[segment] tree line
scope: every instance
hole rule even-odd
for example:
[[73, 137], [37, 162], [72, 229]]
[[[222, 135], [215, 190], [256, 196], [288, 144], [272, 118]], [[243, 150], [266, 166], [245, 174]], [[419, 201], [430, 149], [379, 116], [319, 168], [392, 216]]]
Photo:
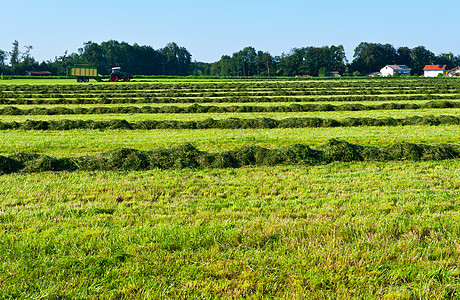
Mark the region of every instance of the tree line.
[[[163, 48], [157, 50], [149, 46], [141, 46], [137, 44], [131, 45], [125, 42], [121, 42], [110, 40], [99, 44], [91, 41], [86, 42], [82, 48], [78, 49], [78, 53], [67, 54], [67, 51], [61, 56], [55, 58], [54, 60], [44, 61], [40, 63], [33, 58], [30, 53], [33, 48], [32, 46], [25, 46], [25, 51], [21, 52], [17, 40], [13, 44], [13, 48], [10, 53], [0, 49], [0, 71], [6, 75], [23, 75], [25, 71], [49, 71], [54, 75], [62, 76], [66, 74], [66, 68], [71, 65], [82, 64], [97, 65], [99, 73], [105, 75], [110, 73], [111, 67], [118, 66], [133, 74], [152, 75], [177, 75], [182, 76], [189, 75], [192, 69], [191, 62], [191, 53], [184, 47], [182, 47], [173, 42], [168, 44]], [[9, 58], [9, 64], [6, 63]]]
[[443, 53], [436, 55], [422, 45], [413, 48], [405, 47], [396, 48], [389, 44], [372, 43], [362, 42], [355, 48], [353, 59], [350, 63], [345, 56], [345, 51], [342, 45], [334, 46], [292, 48], [290, 52], [275, 56], [266, 51], [258, 50], [250, 46], [230, 55], [223, 55], [219, 61], [209, 63], [192, 61], [192, 54], [184, 47], [179, 46], [174, 42], [169, 43], [163, 48], [155, 49], [150, 46], [134, 44], [109, 40], [99, 44], [91, 41], [86, 42], [76, 53], [65, 53], [53, 60], [37, 62], [31, 54], [33, 47], [28, 45], [24, 46], [24, 50], [20, 51], [19, 43], [15, 40], [11, 51], [0, 50], [0, 72], [6, 75], [23, 75], [25, 71], [49, 71], [54, 75], [65, 75], [67, 66], [75, 64], [88, 64], [97, 66], [100, 74], [108, 74], [112, 66], [120, 66], [125, 70], [137, 75], [173, 75], [184, 76], [188, 75], [203, 76], [292, 76], [299, 75], [324, 76], [329, 71], [337, 71], [346, 76], [361, 76], [378, 71], [387, 64], [400, 64], [412, 67], [412, 75], [422, 75], [425, 64], [444, 64], [450, 69], [460, 65], [460, 56], [452, 53]]

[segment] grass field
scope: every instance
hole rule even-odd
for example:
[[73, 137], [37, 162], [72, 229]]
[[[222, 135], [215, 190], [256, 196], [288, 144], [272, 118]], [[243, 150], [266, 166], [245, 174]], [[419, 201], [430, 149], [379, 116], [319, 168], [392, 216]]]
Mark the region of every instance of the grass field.
[[[405, 159], [401, 161], [335, 162], [313, 166], [300, 165], [246, 166], [238, 168], [159, 169], [135, 171], [18, 172], [0, 175], [0, 299], [32, 298], [37, 299], [229, 298], [340, 299], [454, 299], [460, 297], [460, 188], [460, 159], [412, 161]], [[253, 93], [298, 94], [333, 90], [335, 100], [317, 103], [336, 105], [358, 103], [364, 105], [387, 102], [419, 104], [451, 98], [455, 100], [460, 90], [460, 81], [455, 79], [416, 79], [267, 80], [169, 79], [142, 80], [118, 84], [104, 83], [78, 84], [68, 80], [0, 80], [0, 101], [14, 100], [18, 109], [65, 107], [75, 109], [82, 107], [153, 106], [175, 105], [186, 108], [191, 90], [199, 105], [231, 106], [256, 105], [267, 107], [289, 105], [293, 102], [247, 102], [247, 95]], [[459, 144], [460, 125], [409, 125], [405, 126], [374, 126], [258, 129], [195, 129], [109, 130], [79, 129], [59, 131], [49, 130], [0, 130], [0, 156], [10, 156], [17, 152], [38, 153], [59, 157], [91, 155], [118, 148], [132, 148], [140, 150], [175, 147], [189, 143], [201, 150], [215, 153], [255, 145], [271, 149], [301, 144], [316, 148], [334, 139], [365, 146], [382, 147], [404, 142], [432, 145]], [[328, 118], [395, 118], [434, 115], [459, 116], [457, 107], [441, 107], [422, 109], [387, 109], [354, 111], [215, 113], [149, 113], [50, 115], [0, 115], [0, 122], [61, 119], [110, 120], [114, 118], [132, 121], [153, 120], [199, 120], [209, 118], [283, 118], [305, 116]], [[92, 94], [103, 97], [106, 104], [27, 104], [25, 99], [59, 99], [64, 90], [67, 99], [95, 99]], [[153, 99], [152, 93], [163, 94], [167, 102], [145, 104], [111, 101], [133, 97], [141, 93], [140, 99]], [[354, 90], [369, 99], [350, 99]], [[380, 95], [391, 95], [392, 100], [380, 99]], [[12, 106], [4, 103], [0, 108]]]

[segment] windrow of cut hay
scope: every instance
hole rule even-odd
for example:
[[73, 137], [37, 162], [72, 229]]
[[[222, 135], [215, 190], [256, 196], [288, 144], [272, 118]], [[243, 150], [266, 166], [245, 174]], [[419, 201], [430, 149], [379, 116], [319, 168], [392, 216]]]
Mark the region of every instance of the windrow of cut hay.
[[405, 79], [398, 79], [382, 78], [351, 80], [344, 79], [332, 81], [325, 78], [316, 80], [297, 80], [290, 78], [283, 80], [272, 81], [265, 79], [255, 81], [233, 78], [229, 80], [217, 80], [213, 82], [197, 79], [190, 81], [172, 82], [157, 82], [131, 83], [126, 85], [98, 84], [73, 85], [51, 84], [43, 85], [23, 84], [0, 85], [0, 92], [4, 93], [9, 97], [21, 97], [18, 93], [26, 95], [37, 95], [43, 97], [64, 96], [76, 92], [80, 94], [96, 94], [100, 93], [109, 94], [151, 95], [186, 96], [193, 94], [221, 95], [231, 93], [238, 95], [243, 95], [249, 91], [264, 94], [268, 93], [282, 95], [291, 95], [297, 92], [310, 95], [363, 94], [403, 94], [416, 93], [422, 89], [426, 93], [449, 93], [453, 90], [458, 89], [460, 82], [450, 78], [442, 80], [436, 79], [425, 79], [413, 78], [409, 80]]
[[388, 101], [438, 100], [460, 100], [460, 94], [450, 94], [417, 94], [403, 95], [399, 94], [395, 95], [346, 95], [322, 96], [310, 96], [303, 94], [296, 96], [284, 96], [280, 95], [276, 96], [260, 96], [252, 95], [248, 96], [230, 95], [221, 96], [211, 95], [196, 95], [188, 97], [176, 97], [166, 95], [156, 96], [141, 96], [135, 95], [131, 96], [127, 95], [119, 96], [101, 95], [98, 97], [93, 98], [88, 95], [77, 95], [55, 98], [36, 98], [30, 95], [30, 98], [16, 98], [12, 99], [7, 97], [0, 98], [0, 104], [5, 105], [51, 105], [74, 104], [141, 104], [164, 103], [259, 103], [282, 102], [320, 102], [331, 101], [338, 102], [361, 101], [373, 101], [377, 102]]
[[0, 130], [61, 130], [84, 129], [100, 129], [98, 130], [110, 129], [143, 130], [164, 129], [263, 129], [286, 128], [306, 128], [329, 127], [347, 127], [370, 126], [395, 126], [428, 125], [434, 126], [441, 125], [460, 125], [460, 117], [444, 115], [438, 116], [412, 116], [404, 118], [347, 118], [339, 120], [323, 118], [300, 118], [296, 117], [283, 119], [263, 118], [246, 119], [238, 118], [194, 120], [187, 121], [167, 120], [149, 120], [133, 122], [129, 122], [123, 119], [117, 119], [100, 121], [86, 120], [68, 120], [70, 119], [48, 121], [42, 120], [27, 120], [23, 122], [0, 122]]
[[453, 79], [440, 80], [422, 79], [416, 79], [369, 79], [332, 81], [328, 80], [297, 80], [291, 79], [271, 81], [267, 80], [254, 81], [233, 79], [228, 81], [222, 80], [211, 82], [200, 80], [171, 83], [148, 82], [142, 83], [132, 83], [124, 85], [97, 84], [79, 85], [31, 85], [27, 84], [17, 85], [0, 85], [0, 104], [11, 105], [101, 104], [144, 103], [241, 103], [268, 102], [367, 101], [435, 100], [460, 100], [460, 81]]
[[399, 143], [383, 147], [363, 146], [333, 139], [327, 143], [314, 149], [302, 144], [297, 144], [286, 147], [271, 149], [255, 146], [246, 146], [234, 150], [216, 153], [211, 153], [199, 150], [189, 143], [168, 149], [160, 148], [150, 151], [143, 151], [126, 148], [121, 148], [98, 154], [67, 158], [57, 158], [41, 154], [20, 152], [7, 156], [0, 156], [0, 173], [5, 174], [17, 172], [71, 171], [82, 170], [101, 170], [108, 171], [131, 170], [170, 169], [197, 168], [238, 168], [244, 166], [272, 166], [284, 164], [291, 165], [317, 165], [335, 162], [386, 161], [399, 161], [403, 160], [418, 161], [455, 159], [460, 157], [460, 144], [449, 144], [431, 145], [408, 143]]
[[207, 113], [250, 113], [259, 112], [263, 113], [268, 112], [304, 112], [327, 111], [365, 111], [380, 110], [431, 109], [460, 108], [460, 102], [454, 101], [430, 101], [425, 103], [386, 103], [371, 105], [365, 105], [358, 103], [344, 104], [340, 105], [324, 104], [299, 104], [262, 106], [254, 105], [236, 105], [226, 106], [204, 105], [196, 104], [184, 107], [172, 106], [162, 106], [158, 107], [152, 106], [121, 106], [77, 107], [73, 108], [65, 107], [36, 107], [28, 109], [23, 109], [13, 106], [8, 106], [0, 109], [0, 115], [51, 115], [100, 114], [147, 114], [176, 113], [180, 114]]

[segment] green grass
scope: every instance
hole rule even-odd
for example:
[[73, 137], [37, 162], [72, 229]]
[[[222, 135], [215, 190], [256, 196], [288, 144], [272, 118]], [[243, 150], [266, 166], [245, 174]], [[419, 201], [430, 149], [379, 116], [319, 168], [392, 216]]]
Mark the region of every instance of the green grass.
[[313, 147], [326, 143], [330, 139], [335, 138], [357, 144], [373, 146], [383, 146], [400, 142], [425, 143], [430, 144], [453, 143], [459, 143], [460, 126], [449, 126], [441, 125], [435, 126], [355, 127], [323, 128], [256, 129], [235, 130], [231, 129], [181, 130], [140, 130], [136, 131], [118, 130], [80, 130], [58, 131], [25, 131], [15, 130], [0, 131], [0, 155], [7, 155], [18, 151], [29, 152], [36, 152], [60, 157], [67, 156], [76, 156], [84, 154], [94, 154], [112, 149], [125, 147], [143, 150], [150, 150], [160, 147], [164, 148], [189, 143], [204, 151], [217, 152], [234, 149], [242, 146], [257, 145], [270, 148], [283, 147], [298, 143], [306, 144]]
[[[339, 163], [310, 167], [302, 166], [246, 167], [236, 169], [154, 170], [138, 172], [50, 172], [0, 175], [0, 299], [174, 299], [181, 298], [382, 299], [455, 299], [460, 297], [460, 159], [447, 161]], [[361, 145], [384, 146], [400, 142], [435, 144], [459, 143], [460, 126], [413, 126], [220, 130], [90, 130], [44, 131], [0, 130], [0, 156], [19, 152], [36, 152], [59, 157], [93, 154], [121, 147], [149, 150], [191, 143], [202, 151], [219, 152], [250, 145], [274, 148], [300, 143], [315, 148], [333, 138]], [[457, 85], [456, 79], [347, 79], [343, 80], [235, 79], [179, 79], [149, 78], [126, 83], [106, 83], [78, 84], [73, 79], [2, 80], [0, 85], [20, 85], [54, 89], [51, 85], [73, 87], [114, 87], [108, 94], [142, 83], [179, 90], [194, 86], [210, 93], [222, 83], [245, 90], [302, 85], [307, 88], [346, 90], [368, 88], [385, 91], [396, 89], [423, 94], [425, 88], [451, 89]], [[23, 120], [80, 119], [104, 120], [113, 118], [134, 121], [149, 119], [193, 120], [232, 117], [253, 118], [320, 117], [342, 119], [348, 117], [387, 117], [400, 118], [416, 115], [459, 115], [459, 109], [341, 112], [229, 114], [141, 114], [53, 116], [1, 116], [0, 121]], [[210, 105], [286, 105], [290, 102], [256, 103], [210, 103]], [[373, 105], [375, 101], [316, 102], [340, 105], [354, 103]], [[104, 105], [55, 105], [71, 107], [105, 106]], [[423, 103], [427, 101], [402, 100], [398, 103]], [[151, 104], [151, 106], [177, 105], [188, 106], [192, 104]]]
[[460, 291], [459, 244], [460, 227], [459, 178], [460, 160], [432, 163], [343, 163], [317, 167], [294, 167], [244, 168], [233, 170], [200, 170], [129, 172], [96, 172], [54, 173], [2, 176], [0, 195], [0, 254], [2, 258], [0, 265], [0, 298], [156, 298], [241, 297], [312, 298], [316, 299], [357, 297], [368, 299], [390, 299], [413, 298], [430, 299], [456, 297]]
[[98, 121], [116, 119], [122, 119], [131, 122], [135, 122], [147, 120], [172, 120], [185, 121], [192, 120], [221, 119], [234, 118], [251, 119], [263, 117], [276, 119], [293, 118], [323, 118], [340, 120], [347, 118], [360, 118], [364, 117], [373, 118], [403, 118], [413, 116], [427, 116], [431, 115], [435, 116], [446, 115], [456, 116], [460, 115], [460, 109], [456, 108], [449, 108], [447, 109], [419, 109], [413, 110], [409, 109], [399, 110], [385, 110], [363, 111], [337, 111], [325, 112], [321, 111], [315, 112], [285, 112], [229, 113], [209, 113], [189, 114], [191, 113], [175, 114], [164, 113], [158, 114], [94, 114], [72, 115], [21, 115], [17, 116], [5, 115], [0, 115], [0, 122], [9, 122], [14, 121], [19, 122], [27, 120], [62, 120], [66, 119], [71, 120], [89, 120]]

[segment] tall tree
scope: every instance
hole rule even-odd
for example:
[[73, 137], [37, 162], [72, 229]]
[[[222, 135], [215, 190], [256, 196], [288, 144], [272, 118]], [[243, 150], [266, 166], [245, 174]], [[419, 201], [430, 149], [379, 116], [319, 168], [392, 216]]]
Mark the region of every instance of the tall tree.
[[20, 52], [19, 51], [19, 44], [17, 40], [16, 39], [13, 43], [13, 48], [11, 52], [10, 53], [10, 63], [13, 67], [14, 66], [19, 63]]
[[379, 70], [383, 67], [388, 64], [395, 64], [398, 57], [397, 52], [393, 46], [389, 44], [385, 44], [373, 43], [361, 42], [355, 49], [354, 55], [354, 59], [352, 64], [352, 68], [357, 71], [364, 75], [364, 74]]
[[447, 69], [451, 69], [457, 66], [458, 66], [458, 57], [457, 57], [452, 53], [441, 53], [434, 58], [434, 60], [436, 64], [442, 64], [447, 66]]
[[26, 49], [24, 53], [23, 52], [21, 56], [22, 58], [22, 62], [26, 65], [30, 65], [34, 63], [35, 61], [31, 54], [31, 50], [33, 49], [33, 46], [30, 45], [26, 45], [24, 48]]
[[164, 74], [169, 75], [188, 75], [190, 70], [191, 60], [191, 55], [186, 48], [180, 47], [174, 42], [169, 43], [163, 48], [160, 51], [164, 58], [165, 59], [164, 64]]
[[106, 58], [106, 54], [102, 47], [96, 43], [91, 41], [87, 41], [89, 42], [84, 43], [84, 47], [79, 49], [80, 55], [80, 59], [82, 63], [93, 65], [96, 65], [101, 73], [102, 74], [108, 74], [108, 66]]
[[413, 63], [412, 68], [412, 74], [416, 74], [419, 75], [423, 73], [423, 69], [425, 65], [429, 64], [433, 64], [434, 59], [435, 57], [433, 53], [425, 48], [424, 46], [417, 46], [411, 50], [411, 55]]
[[399, 47], [397, 50], [397, 56], [396, 63], [400, 65], [405, 65], [411, 67], [412, 67], [413, 64], [411, 52], [411, 49], [407, 47]]
[[274, 58], [268, 52], [264, 52], [261, 56], [261, 60], [263, 64], [266, 69], [266, 76], [270, 76], [270, 69], [273, 69], [274, 65]]
[[0, 49], [0, 66], [4, 66], [5, 64], [5, 62], [7, 58], [8, 54], [7, 52]]
[[252, 76], [256, 74], [257, 73], [256, 68], [256, 55], [257, 57], [256, 50], [252, 47], [245, 47], [240, 53], [243, 65], [243, 76]]

